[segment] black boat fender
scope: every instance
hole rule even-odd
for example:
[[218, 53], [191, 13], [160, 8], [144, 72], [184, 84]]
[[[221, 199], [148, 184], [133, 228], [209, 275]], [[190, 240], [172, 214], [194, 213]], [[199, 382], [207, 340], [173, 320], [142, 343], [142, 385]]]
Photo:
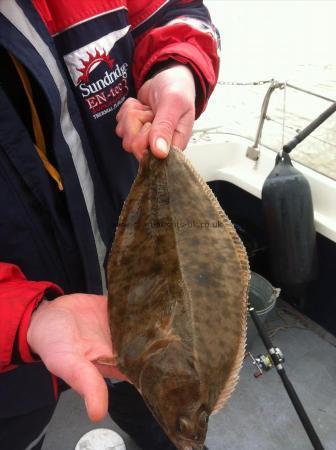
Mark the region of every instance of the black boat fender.
[[262, 189], [262, 200], [265, 226], [269, 248], [270, 264], [272, 279], [281, 286], [290, 286], [307, 283], [314, 279], [316, 271], [316, 234], [314, 222], [314, 215], [312, 197], [309, 183], [302, 173], [293, 167], [290, 156], [286, 153], [277, 155], [275, 166], [267, 178]]
[[316, 234], [314, 222], [314, 212], [311, 192], [309, 184], [303, 174], [293, 167], [289, 153], [301, 142], [332, 115], [336, 110], [336, 101], [284, 146], [281, 153], [277, 155], [274, 168], [266, 179], [262, 189], [262, 201], [266, 232], [268, 239], [270, 258], [271, 272], [273, 280], [280, 286], [294, 286], [303, 285], [313, 280], [316, 275]]

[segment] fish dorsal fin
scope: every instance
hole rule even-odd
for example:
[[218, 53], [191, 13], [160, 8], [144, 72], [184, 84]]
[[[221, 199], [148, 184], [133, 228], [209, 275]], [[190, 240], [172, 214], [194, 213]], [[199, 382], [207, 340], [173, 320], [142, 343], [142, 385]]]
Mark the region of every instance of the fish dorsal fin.
[[[194, 178], [196, 182], [209, 200], [212, 207], [216, 212], [223, 226], [223, 233], [230, 237], [232, 244], [232, 248], [236, 256], [239, 263], [241, 283], [241, 294], [239, 299], [240, 319], [237, 325], [237, 333], [239, 336], [239, 341], [236, 349], [234, 358], [231, 362], [230, 370], [225, 381], [223, 388], [218, 392], [218, 396], [212, 410], [212, 414], [216, 412], [223, 406], [234, 390], [239, 378], [239, 373], [242, 366], [245, 354], [247, 326], [247, 312], [248, 288], [250, 277], [249, 263], [246, 251], [233, 225], [222, 209], [219, 203], [211, 190], [204, 180], [196, 171], [188, 159], [180, 152], [175, 152], [174, 157], [176, 157], [179, 163], [188, 167], [190, 173]], [[171, 186], [173, 182], [173, 176], [170, 184], [168, 178], [168, 185]], [[177, 178], [176, 174], [173, 175], [175, 180]], [[214, 258], [217, 256], [214, 253]]]

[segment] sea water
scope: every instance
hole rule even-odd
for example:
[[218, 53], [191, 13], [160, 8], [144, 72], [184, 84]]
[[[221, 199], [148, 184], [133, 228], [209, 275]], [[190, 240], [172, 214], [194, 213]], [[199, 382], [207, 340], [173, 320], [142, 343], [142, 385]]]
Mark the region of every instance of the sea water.
[[[209, 9], [213, 20], [221, 34], [221, 65], [219, 79], [221, 83], [217, 85], [206, 112], [196, 123], [195, 129], [216, 126], [222, 126], [221, 131], [235, 133], [254, 139], [260, 115], [261, 105], [269, 84], [253, 85], [243, 83], [273, 79], [300, 87], [336, 101], [336, 59], [335, 55], [336, 29], [334, 25], [336, 17], [336, 1], [292, 0], [234, 0], [209, 0], [204, 2]], [[296, 134], [330, 106], [330, 102], [288, 87], [276, 90], [272, 95], [262, 136], [262, 143], [277, 151]], [[290, 154], [292, 158], [336, 180], [336, 113]]]

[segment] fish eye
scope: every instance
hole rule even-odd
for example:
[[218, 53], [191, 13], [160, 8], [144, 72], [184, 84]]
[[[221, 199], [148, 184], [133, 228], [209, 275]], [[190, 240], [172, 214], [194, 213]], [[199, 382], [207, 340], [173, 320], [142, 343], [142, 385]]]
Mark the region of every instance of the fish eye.
[[197, 434], [194, 434], [193, 438], [196, 442], [200, 440], [201, 437], [200, 434], [196, 433]]
[[200, 415], [199, 421], [201, 425], [205, 426], [208, 423], [209, 419], [209, 415], [204, 411], [202, 411], [202, 413]]
[[182, 433], [181, 434], [186, 432], [188, 428], [188, 423], [187, 419], [181, 417], [177, 419], [177, 424], [176, 428], [178, 433]]

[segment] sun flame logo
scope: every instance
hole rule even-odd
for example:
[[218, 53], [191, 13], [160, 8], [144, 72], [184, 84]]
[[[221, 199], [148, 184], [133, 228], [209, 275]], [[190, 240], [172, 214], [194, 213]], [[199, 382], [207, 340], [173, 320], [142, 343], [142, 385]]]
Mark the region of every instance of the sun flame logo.
[[89, 53], [91, 52], [86, 52], [89, 58], [88, 60], [79, 59], [83, 65], [83, 67], [75, 69], [83, 74], [78, 78], [77, 83], [78, 84], [82, 82], [87, 83], [89, 82], [89, 75], [92, 70], [101, 62], [105, 62], [111, 70], [113, 66], [115, 61], [115, 60], [110, 58], [110, 57], [105, 50], [100, 53], [96, 47], [96, 54]]

